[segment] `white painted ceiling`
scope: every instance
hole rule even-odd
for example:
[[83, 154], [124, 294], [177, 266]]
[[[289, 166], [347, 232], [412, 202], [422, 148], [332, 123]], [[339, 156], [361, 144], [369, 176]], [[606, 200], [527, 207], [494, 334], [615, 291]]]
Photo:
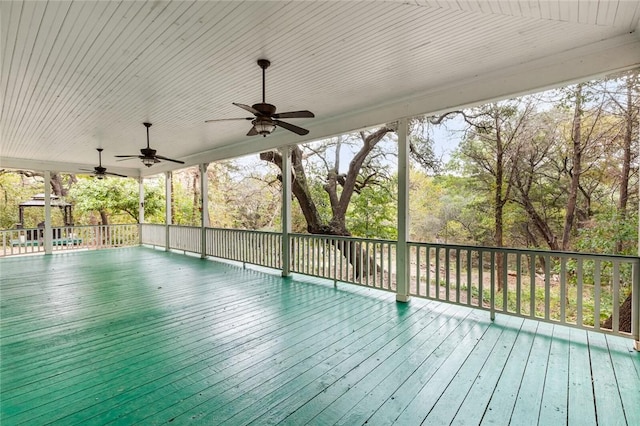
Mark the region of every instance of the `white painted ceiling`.
[[[152, 174], [176, 167], [171, 163], [161, 163], [147, 169], [137, 159], [116, 163], [114, 154], [135, 154], [147, 143], [143, 122], [151, 122], [151, 145], [160, 155], [180, 159], [191, 165], [311, 140], [422, 113], [432, 113], [625, 69], [640, 65], [640, 1], [479, 1], [231, 1], [227, 2], [99, 1], [0, 1], [1, 60], [0, 167], [73, 172], [82, 167], [93, 167], [97, 161], [96, 147], [104, 148], [103, 162], [110, 170], [134, 176]], [[255, 60], [267, 57], [272, 63], [266, 74], [266, 100], [282, 111], [310, 109], [317, 118], [284, 120], [311, 130], [304, 138], [279, 128], [267, 138], [244, 136], [251, 126], [249, 121], [203, 123], [206, 119], [248, 116], [231, 102], [253, 104], [261, 101], [261, 71]]]

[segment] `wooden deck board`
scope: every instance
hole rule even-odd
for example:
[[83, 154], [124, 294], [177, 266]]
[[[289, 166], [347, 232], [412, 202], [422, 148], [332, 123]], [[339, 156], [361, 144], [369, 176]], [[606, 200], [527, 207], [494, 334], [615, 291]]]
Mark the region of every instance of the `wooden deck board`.
[[584, 374], [591, 371], [589, 347], [586, 333], [578, 330], [570, 329], [569, 356], [569, 380], [568, 384], [569, 390], [567, 408], [568, 410], [567, 423], [571, 425], [590, 424], [597, 424], [595, 409], [594, 397], [591, 374]]
[[0, 369], [1, 425], [28, 424], [225, 424], [341, 424], [346, 425], [481, 424], [640, 424], [640, 356], [626, 339], [500, 315], [492, 323], [487, 312], [414, 298], [409, 304], [396, 303], [394, 294], [340, 283], [337, 289], [321, 280], [290, 279], [187, 256], [139, 247], [0, 260]]

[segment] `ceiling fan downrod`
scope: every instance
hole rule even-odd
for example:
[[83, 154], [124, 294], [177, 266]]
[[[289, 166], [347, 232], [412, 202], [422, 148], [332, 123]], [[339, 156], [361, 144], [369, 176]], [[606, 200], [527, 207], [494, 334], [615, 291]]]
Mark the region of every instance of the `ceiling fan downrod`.
[[266, 103], [265, 88], [265, 83], [266, 79], [265, 77], [266, 73], [266, 69], [270, 66], [270, 61], [266, 59], [258, 59], [257, 64], [261, 67], [262, 71], [262, 104]]

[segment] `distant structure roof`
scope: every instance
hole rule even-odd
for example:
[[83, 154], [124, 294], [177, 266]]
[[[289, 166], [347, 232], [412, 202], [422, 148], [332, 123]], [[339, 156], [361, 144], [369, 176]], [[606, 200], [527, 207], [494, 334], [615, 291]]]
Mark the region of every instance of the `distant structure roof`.
[[[21, 207], [45, 207], [45, 194], [35, 194], [30, 200], [23, 202], [18, 205]], [[60, 199], [60, 197], [52, 194], [50, 198], [50, 203], [52, 207], [63, 207], [72, 206], [72, 204]]]

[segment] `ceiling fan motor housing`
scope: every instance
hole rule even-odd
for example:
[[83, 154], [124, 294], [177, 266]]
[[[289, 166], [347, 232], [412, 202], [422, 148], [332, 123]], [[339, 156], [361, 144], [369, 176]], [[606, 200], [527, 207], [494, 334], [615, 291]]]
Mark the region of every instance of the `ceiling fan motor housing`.
[[276, 110], [276, 108], [274, 105], [266, 103], [259, 103], [252, 105], [252, 108], [256, 110], [262, 115], [269, 117], [274, 114], [275, 114]]

